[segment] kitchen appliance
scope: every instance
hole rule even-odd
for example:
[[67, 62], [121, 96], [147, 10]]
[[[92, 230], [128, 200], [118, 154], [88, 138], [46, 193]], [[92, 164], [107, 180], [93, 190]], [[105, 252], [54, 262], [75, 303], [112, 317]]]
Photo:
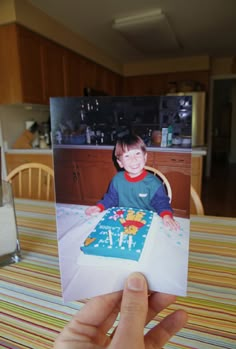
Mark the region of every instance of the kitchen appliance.
[[[192, 147], [201, 146], [205, 145], [205, 113], [206, 93], [202, 91], [200, 92], [190, 92], [172, 93], [167, 95], [170, 96], [184, 96], [182, 97], [190, 96], [192, 103], [191, 101], [192, 114], [191, 118], [192, 130], [192, 137], [191, 142], [186, 139], [186, 141], [184, 141], [186, 147], [186, 143], [192, 144]], [[183, 120], [187, 116], [188, 112], [188, 108], [189, 106], [185, 104], [186, 105], [181, 105], [183, 106], [182, 110], [179, 114], [179, 118]], [[187, 135], [182, 135], [185, 136]]]

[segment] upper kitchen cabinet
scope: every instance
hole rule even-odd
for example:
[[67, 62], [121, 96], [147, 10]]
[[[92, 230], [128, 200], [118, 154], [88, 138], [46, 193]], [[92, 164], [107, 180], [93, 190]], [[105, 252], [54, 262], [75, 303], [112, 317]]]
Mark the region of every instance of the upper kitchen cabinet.
[[65, 96], [64, 81], [64, 74], [63, 59], [65, 53], [65, 49], [59, 45], [46, 39], [42, 38], [41, 41], [42, 58], [43, 66], [43, 85], [44, 99], [44, 103], [48, 103], [50, 97], [60, 97]]
[[42, 103], [43, 101], [42, 59], [41, 52], [40, 36], [37, 35], [15, 24], [0, 26], [0, 77], [0, 103], [4, 104], [28, 102], [35, 103]]
[[14, 24], [0, 26], [0, 73], [1, 77], [0, 82], [0, 103], [4, 104], [19, 103], [25, 103], [48, 104], [50, 96], [63, 96], [64, 94], [63, 49], [62, 47], [19, 25]]
[[[126, 77], [124, 81], [123, 92], [124, 95], [136, 96], [147, 95], [163, 95], [167, 93], [173, 92], [177, 92], [204, 91], [208, 91], [209, 85], [209, 71], [186, 71], [188, 72], [167, 73], [148, 75], [138, 76], [134, 76]], [[190, 89], [186, 84], [191, 82], [196, 85]]]
[[64, 77], [65, 95], [68, 96], [82, 96], [83, 94], [83, 88], [84, 84], [83, 79], [82, 61], [81, 57], [77, 54], [69, 50], [65, 50], [64, 57]]

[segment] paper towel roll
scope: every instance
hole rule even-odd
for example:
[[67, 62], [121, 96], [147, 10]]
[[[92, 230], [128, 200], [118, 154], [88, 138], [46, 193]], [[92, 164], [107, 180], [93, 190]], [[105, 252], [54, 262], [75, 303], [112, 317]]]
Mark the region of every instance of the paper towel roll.
[[28, 131], [35, 122], [36, 121], [34, 121], [25, 121], [25, 127]]

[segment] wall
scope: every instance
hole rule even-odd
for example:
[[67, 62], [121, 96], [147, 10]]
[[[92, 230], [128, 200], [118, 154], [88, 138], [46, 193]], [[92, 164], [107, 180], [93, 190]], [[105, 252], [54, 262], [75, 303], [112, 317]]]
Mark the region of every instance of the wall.
[[49, 114], [49, 108], [42, 106], [33, 106], [33, 109], [28, 110], [27, 108], [32, 108], [22, 105], [14, 105], [10, 106], [0, 106], [0, 119], [2, 131], [2, 142], [3, 142], [2, 146], [4, 146], [4, 150], [8, 150], [5, 148], [11, 148], [13, 144], [16, 140], [22, 133], [25, 129], [25, 121], [30, 120], [34, 120], [40, 123], [48, 120]]

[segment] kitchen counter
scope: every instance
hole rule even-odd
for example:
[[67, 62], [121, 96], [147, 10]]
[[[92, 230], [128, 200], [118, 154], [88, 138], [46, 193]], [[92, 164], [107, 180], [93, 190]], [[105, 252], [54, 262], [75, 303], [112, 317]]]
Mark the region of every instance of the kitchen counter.
[[44, 154], [52, 154], [52, 148], [41, 149], [37, 148], [33, 148], [31, 149], [9, 149], [4, 152], [7, 154]]
[[[193, 157], [194, 156], [201, 156], [206, 155], [207, 151], [207, 150], [206, 146], [190, 148], [178, 147], [166, 147], [148, 146], [146, 150], [151, 151], [156, 152], [154, 151], [163, 152], [169, 152], [184, 153], [188, 153], [192, 152]], [[70, 145], [62, 144], [53, 146], [57, 149], [90, 149], [97, 150], [101, 149], [106, 150], [111, 150], [115, 147], [112, 145]]]
[[[194, 156], [205, 156], [207, 153], [207, 148], [206, 146], [190, 148], [178, 147], [165, 147], [149, 146], [146, 150], [156, 152], [154, 151], [163, 152], [189, 153], [192, 152], [193, 157]], [[63, 144], [53, 146], [57, 149], [83, 149], [104, 150], [111, 150], [115, 147], [112, 145], [71, 145]], [[52, 154], [52, 148], [48, 149], [45, 149], [34, 148], [30, 149], [9, 149], [5, 152], [7, 153], [12, 154]]]

